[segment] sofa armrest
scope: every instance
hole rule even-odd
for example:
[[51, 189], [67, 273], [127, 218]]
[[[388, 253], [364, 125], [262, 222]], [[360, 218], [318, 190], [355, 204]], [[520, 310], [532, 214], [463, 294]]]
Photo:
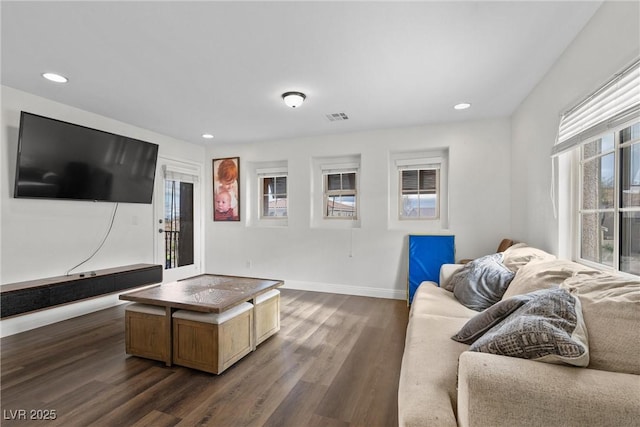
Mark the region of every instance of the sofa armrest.
[[537, 362], [523, 359], [466, 351], [459, 357], [458, 388], [458, 423], [459, 427], [476, 426], [579, 426], [592, 425], [607, 426], [638, 425], [640, 418], [640, 406], [638, 400], [640, 393], [640, 376]]
[[461, 269], [465, 265], [461, 264], [443, 264], [440, 269], [439, 282], [439, 287], [444, 287], [446, 283], [450, 280], [454, 273]]

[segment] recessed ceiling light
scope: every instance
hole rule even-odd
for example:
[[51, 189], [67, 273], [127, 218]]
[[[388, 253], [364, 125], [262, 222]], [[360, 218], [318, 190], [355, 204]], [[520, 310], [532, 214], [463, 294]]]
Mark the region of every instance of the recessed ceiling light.
[[44, 78], [53, 82], [60, 83], [64, 83], [69, 82], [67, 78], [61, 75], [54, 73], [43, 73], [42, 75]]
[[456, 105], [455, 104], [454, 109], [459, 110], [463, 110], [467, 109], [471, 107], [471, 104], [469, 103], [460, 103]]
[[202, 138], [207, 139], [213, 139], [214, 137], [214, 135], [208, 133], [204, 133], [203, 135], [202, 133]]

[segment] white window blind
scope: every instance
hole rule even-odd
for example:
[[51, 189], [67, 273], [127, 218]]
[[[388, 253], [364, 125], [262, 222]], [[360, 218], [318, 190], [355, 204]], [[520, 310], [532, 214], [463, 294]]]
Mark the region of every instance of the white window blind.
[[259, 177], [282, 176], [287, 176], [288, 172], [286, 167], [276, 167], [274, 168], [264, 168], [256, 169], [256, 175]]
[[357, 173], [359, 168], [359, 164], [355, 163], [343, 163], [339, 164], [325, 164], [321, 165], [322, 174], [325, 175], [345, 173]]
[[635, 117], [640, 117], [640, 58], [631, 65], [616, 75], [608, 82], [584, 100], [563, 115], [560, 123], [557, 141], [552, 151], [554, 157], [584, 143], [588, 139], [609, 129], [617, 126]]
[[440, 169], [442, 162], [442, 158], [417, 158], [415, 159], [399, 159], [395, 161], [398, 170], [406, 170], [429, 169]]
[[164, 178], [168, 180], [178, 181], [182, 182], [197, 183], [199, 180], [198, 175], [198, 171], [193, 169], [166, 165], [163, 168]]

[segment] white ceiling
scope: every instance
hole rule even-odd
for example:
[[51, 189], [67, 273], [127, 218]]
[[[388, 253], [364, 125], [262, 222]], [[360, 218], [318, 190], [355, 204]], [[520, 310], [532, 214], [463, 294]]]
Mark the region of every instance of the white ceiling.
[[[173, 137], [201, 144], [234, 143], [419, 125], [430, 123], [509, 116], [540, 80], [597, 9], [602, 2], [567, 1], [501, 2], [179, 2], [2, 2], [1, 57], [2, 84]], [[296, 110], [286, 107], [279, 95], [292, 89], [308, 95], [305, 104]], [[52, 84], [40, 76], [49, 70], [69, 77], [67, 85]], [[331, 123], [324, 115], [344, 111], [350, 119]], [[455, 111], [452, 107], [463, 100], [474, 104], [470, 110]], [[216, 137], [208, 143], [199, 136], [208, 131]]]

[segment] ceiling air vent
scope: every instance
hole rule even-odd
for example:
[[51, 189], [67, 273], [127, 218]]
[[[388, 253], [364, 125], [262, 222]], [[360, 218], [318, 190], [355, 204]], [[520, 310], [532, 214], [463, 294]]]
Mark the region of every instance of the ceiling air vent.
[[332, 122], [337, 121], [341, 121], [348, 120], [349, 118], [346, 113], [334, 113], [330, 114], [327, 114], [326, 117], [328, 120]]

